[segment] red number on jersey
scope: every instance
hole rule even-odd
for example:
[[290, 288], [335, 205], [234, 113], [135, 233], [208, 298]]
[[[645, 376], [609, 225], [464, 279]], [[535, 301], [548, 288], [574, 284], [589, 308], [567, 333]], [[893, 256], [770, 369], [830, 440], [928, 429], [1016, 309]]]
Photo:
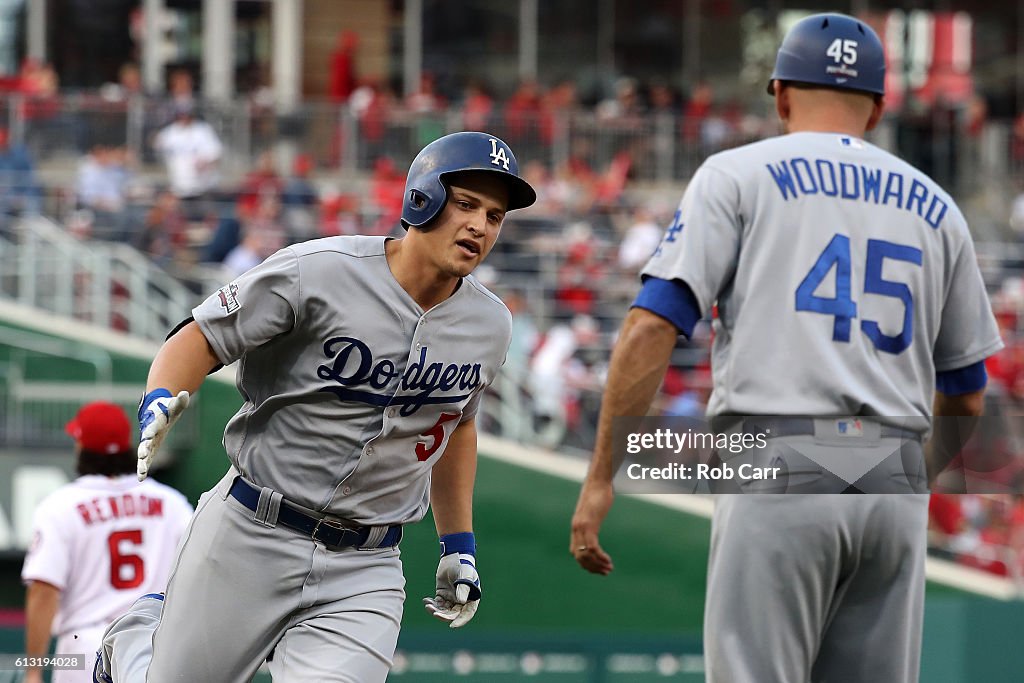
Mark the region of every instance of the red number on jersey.
[[126, 589], [135, 588], [143, 583], [145, 574], [143, 558], [139, 555], [122, 552], [121, 547], [122, 541], [137, 547], [142, 545], [142, 529], [112, 532], [108, 538], [108, 546], [110, 553], [110, 583], [116, 589]]
[[427, 459], [436, 452], [444, 439], [444, 424], [460, 416], [458, 413], [442, 413], [435, 424], [429, 429], [419, 436], [430, 437], [433, 439], [429, 447], [424, 443], [417, 443], [415, 450], [417, 458], [421, 462]]

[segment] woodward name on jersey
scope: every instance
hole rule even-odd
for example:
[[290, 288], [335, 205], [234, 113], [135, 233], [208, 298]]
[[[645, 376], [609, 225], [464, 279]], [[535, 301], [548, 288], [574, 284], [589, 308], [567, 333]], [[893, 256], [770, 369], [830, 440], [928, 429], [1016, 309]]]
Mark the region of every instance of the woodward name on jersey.
[[[911, 212], [922, 218], [933, 228], [938, 228], [949, 208], [947, 203], [935, 189], [917, 177], [906, 177], [901, 172], [822, 158], [810, 160], [802, 157], [796, 157], [786, 160], [766, 163], [766, 167], [781, 194], [783, 200], [816, 194], [891, 206]], [[839, 138], [841, 143], [850, 138]]]

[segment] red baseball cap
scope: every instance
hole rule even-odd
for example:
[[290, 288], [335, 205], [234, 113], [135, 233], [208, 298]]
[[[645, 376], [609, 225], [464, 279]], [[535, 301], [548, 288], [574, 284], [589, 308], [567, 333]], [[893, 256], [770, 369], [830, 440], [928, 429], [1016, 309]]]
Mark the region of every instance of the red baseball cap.
[[65, 430], [84, 450], [97, 453], [114, 454], [130, 450], [131, 446], [131, 426], [128, 418], [122, 408], [115, 404], [102, 401], [98, 401], [87, 404], [81, 408], [73, 419], [65, 425]]

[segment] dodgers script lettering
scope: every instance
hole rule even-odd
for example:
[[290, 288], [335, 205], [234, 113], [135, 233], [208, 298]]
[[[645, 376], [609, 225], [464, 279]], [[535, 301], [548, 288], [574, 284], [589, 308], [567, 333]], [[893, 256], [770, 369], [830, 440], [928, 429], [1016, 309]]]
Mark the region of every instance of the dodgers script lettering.
[[[319, 390], [333, 393], [341, 400], [356, 401], [373, 405], [401, 405], [400, 415], [407, 416], [417, 412], [423, 405], [457, 403], [468, 398], [480, 383], [481, 363], [453, 363], [429, 362], [429, 347], [422, 347], [418, 358], [402, 372], [391, 359], [376, 360], [367, 344], [353, 337], [334, 337], [324, 343], [324, 353], [333, 363], [318, 366], [317, 374], [320, 379], [334, 381], [336, 385], [326, 386]], [[397, 387], [392, 387], [392, 381], [399, 379]], [[451, 394], [455, 390], [461, 393]]]

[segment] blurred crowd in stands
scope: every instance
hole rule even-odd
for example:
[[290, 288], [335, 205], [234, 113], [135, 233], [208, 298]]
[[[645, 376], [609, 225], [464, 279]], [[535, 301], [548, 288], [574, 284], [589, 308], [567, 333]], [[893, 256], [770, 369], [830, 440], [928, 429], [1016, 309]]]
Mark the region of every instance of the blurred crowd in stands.
[[1012, 578], [1019, 582], [1024, 574], [1024, 496], [1018, 495], [949, 494], [933, 493], [930, 502], [930, 543], [934, 551], [965, 566], [982, 570], [998, 576]]
[[1024, 412], [1024, 287], [1021, 269], [1024, 263], [1007, 253], [1008, 258], [992, 294], [991, 300], [1005, 345], [1004, 349], [987, 360], [986, 367], [989, 377], [986, 399], [985, 416], [975, 429], [974, 436], [950, 466], [959, 469], [957, 476], [965, 475], [975, 483], [967, 489], [978, 492], [961, 495], [954, 493], [933, 493], [930, 508], [930, 533], [933, 548], [961, 564], [1020, 581], [1024, 580], [1024, 494], [1024, 422], [1020, 419]]
[[[126, 63], [116, 81], [85, 95], [88, 108], [105, 116], [76, 117], [61, 99], [57, 76], [50, 66], [26, 60], [18, 77], [0, 82], [0, 96], [17, 95], [18, 110], [0, 116], [0, 186], [0, 237], [15, 240], [13, 218], [42, 212], [57, 219], [78, 239], [129, 243], [187, 283], [192, 265], [216, 265], [229, 280], [289, 243], [338, 234], [398, 235], [408, 152], [454, 128], [491, 130], [508, 140], [522, 162], [523, 173], [538, 190], [537, 206], [508, 219], [502, 239], [478, 275], [504, 298], [514, 314], [513, 339], [500, 392], [521, 410], [521, 435], [553, 448], [588, 448], [593, 441], [605, 370], [615, 332], [639, 285], [638, 273], [659, 242], [685, 181], [673, 184], [668, 193], [643, 193], [634, 182], [641, 167], [656, 162], [657, 151], [620, 132], [643, 126], [662, 132], [692, 155], [675, 155], [673, 163], [694, 166], [711, 152], [779, 132], [772, 116], [717, 101], [710, 83], [697, 83], [685, 97], [665, 83], [619, 78], [610, 96], [589, 105], [600, 136], [564, 135], [565, 114], [583, 107], [573, 82], [564, 81], [547, 88], [526, 81], [499, 103], [481, 82], [468, 83], [455, 102], [439, 93], [431, 75], [424, 75], [418, 91], [401, 99], [384, 82], [356, 80], [346, 65], [350, 37], [341, 39], [331, 75], [330, 99], [349, 108], [357, 127], [333, 126], [311, 146], [281, 147], [277, 136], [287, 125], [251, 128], [258, 147], [244, 171], [231, 173], [226, 162], [231, 141], [204, 117], [188, 71], [172, 72], [166, 97], [147, 100], [142, 141], [125, 140], [127, 105], [143, 95], [137, 66]], [[1003, 495], [934, 496], [931, 532], [948, 557], [997, 574], [1024, 577], [1024, 497]], [[1008, 347], [988, 364], [996, 410], [1016, 416], [1024, 405], [1023, 280], [1009, 278], [993, 299]], [[709, 326], [705, 321], [690, 340], [681, 339], [655, 408], [663, 415], [701, 417], [710, 391]], [[55, 145], [80, 151], [71, 187], [43, 182], [39, 163]], [[355, 134], [361, 150], [356, 176], [342, 188], [337, 170]], [[1012, 127], [1012, 158], [1024, 169], [1024, 113]], [[1023, 193], [1010, 224], [1024, 234]], [[271, 110], [264, 91], [251, 94], [256, 111]], [[1006, 490], [1022, 490], [1021, 473], [1012, 471]], [[573, 143], [555, 158], [549, 150], [567, 140]], [[19, 140], [13, 143], [9, 127], [21, 126]], [[685, 177], [686, 169], [675, 167], [669, 175]]]

